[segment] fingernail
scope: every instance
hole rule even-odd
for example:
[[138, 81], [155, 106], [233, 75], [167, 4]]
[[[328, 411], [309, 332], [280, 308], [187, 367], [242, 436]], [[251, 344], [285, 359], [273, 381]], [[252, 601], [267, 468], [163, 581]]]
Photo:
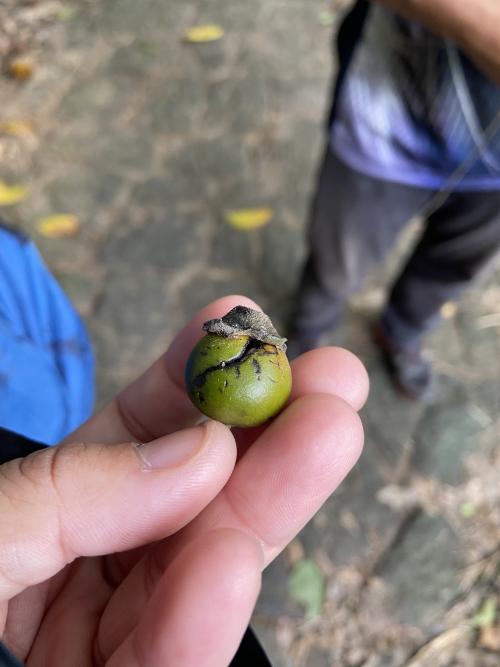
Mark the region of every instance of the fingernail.
[[182, 465], [195, 456], [202, 447], [207, 437], [208, 423], [196, 427], [183, 430], [144, 444], [138, 444], [134, 445], [140, 461], [141, 467], [144, 471], [159, 469], [172, 468]]

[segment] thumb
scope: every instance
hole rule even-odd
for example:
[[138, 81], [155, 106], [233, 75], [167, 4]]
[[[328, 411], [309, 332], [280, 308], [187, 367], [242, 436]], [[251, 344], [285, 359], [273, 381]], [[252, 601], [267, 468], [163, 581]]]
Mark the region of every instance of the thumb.
[[27, 587], [48, 579], [78, 556], [96, 556], [134, 548], [162, 538], [180, 529], [202, 510], [222, 488], [231, 474], [236, 458], [235, 442], [230, 430], [218, 422], [208, 421], [196, 427], [177, 432], [143, 445], [131, 443], [117, 444], [69, 444], [50, 448], [0, 466], [0, 601], [8, 600]]

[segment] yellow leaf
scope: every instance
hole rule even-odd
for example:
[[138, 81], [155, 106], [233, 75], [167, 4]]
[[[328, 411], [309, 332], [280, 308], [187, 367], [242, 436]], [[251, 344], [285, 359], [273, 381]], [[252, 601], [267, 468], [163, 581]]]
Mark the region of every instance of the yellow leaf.
[[238, 229], [247, 230], [258, 228], [268, 223], [273, 218], [273, 211], [269, 208], [250, 208], [246, 209], [230, 210], [225, 213], [225, 219], [229, 224]]
[[0, 206], [8, 206], [16, 204], [25, 198], [27, 193], [27, 187], [20, 185], [8, 185], [0, 180]]
[[208, 24], [204, 25], [200, 25], [192, 27], [185, 32], [184, 40], [192, 43], [203, 43], [216, 41], [222, 38], [224, 34], [224, 30], [220, 25], [214, 24]]
[[11, 120], [0, 123], [0, 133], [7, 135], [18, 137], [28, 136], [33, 134], [33, 124], [27, 121], [19, 120]]
[[29, 79], [32, 75], [34, 71], [35, 67], [34, 62], [31, 58], [23, 57], [18, 57], [11, 60], [7, 65], [7, 70], [10, 76], [15, 79], [21, 80], [25, 80]]
[[80, 230], [80, 222], [76, 216], [69, 214], [57, 214], [41, 218], [37, 224], [37, 229], [41, 235], [51, 238], [58, 238], [75, 236]]

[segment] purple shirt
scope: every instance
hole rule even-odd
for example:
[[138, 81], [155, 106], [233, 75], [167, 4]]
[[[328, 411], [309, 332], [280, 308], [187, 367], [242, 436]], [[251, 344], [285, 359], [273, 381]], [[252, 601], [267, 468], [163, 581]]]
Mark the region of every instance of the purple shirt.
[[336, 155], [355, 170], [381, 179], [426, 188], [437, 189], [452, 184], [453, 189], [461, 191], [500, 190], [500, 88], [490, 81], [452, 45], [436, 37], [420, 26], [400, 18], [383, 8], [375, 5], [370, 7], [361, 35], [339, 91], [335, 117], [331, 129], [331, 146]]

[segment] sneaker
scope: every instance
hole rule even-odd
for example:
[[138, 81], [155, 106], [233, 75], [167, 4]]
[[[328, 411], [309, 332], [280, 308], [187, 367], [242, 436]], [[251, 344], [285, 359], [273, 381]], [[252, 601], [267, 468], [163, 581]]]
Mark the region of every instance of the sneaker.
[[436, 381], [431, 362], [429, 358], [419, 345], [408, 349], [399, 347], [388, 338], [381, 325], [377, 324], [373, 329], [372, 336], [374, 342], [380, 350], [383, 361], [397, 390], [408, 398], [415, 400], [429, 401], [436, 395]]

